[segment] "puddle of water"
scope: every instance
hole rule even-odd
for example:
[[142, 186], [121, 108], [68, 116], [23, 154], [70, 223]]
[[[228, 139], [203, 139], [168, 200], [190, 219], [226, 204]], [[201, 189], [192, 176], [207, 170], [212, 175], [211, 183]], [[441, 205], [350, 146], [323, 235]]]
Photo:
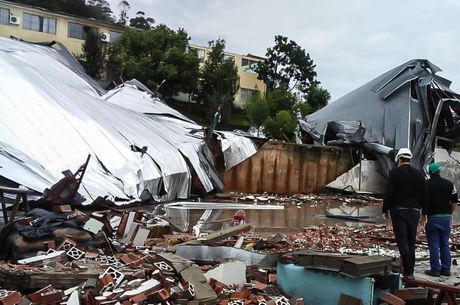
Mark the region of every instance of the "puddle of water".
[[[381, 207], [377, 206], [353, 207], [339, 205], [335, 206], [315, 205], [317, 206], [288, 207], [283, 210], [245, 210], [246, 216], [246, 222], [255, 226], [257, 230], [264, 231], [301, 231], [306, 227], [314, 225], [317, 226], [323, 224], [329, 225], [340, 224], [348, 226], [361, 226], [367, 224], [367, 222], [349, 221], [338, 219], [323, 217], [327, 214], [357, 216], [369, 216], [368, 221], [375, 221], [375, 223], [383, 223], [383, 219], [381, 219]], [[233, 218], [234, 213], [238, 210], [213, 210], [211, 216], [207, 218], [207, 222], [212, 222], [217, 220]], [[196, 224], [204, 211], [202, 210], [189, 210], [189, 216], [190, 224]], [[208, 229], [218, 229], [222, 227], [222, 224], [210, 224], [205, 227]]]
[[[381, 216], [381, 206], [349, 206], [339, 204], [335, 205], [320, 205], [296, 207], [288, 207], [283, 210], [245, 210], [246, 216], [246, 222], [255, 226], [257, 231], [276, 232], [303, 231], [304, 228], [310, 226], [318, 226], [323, 224], [332, 226], [336, 224], [353, 227], [358, 227], [371, 224], [384, 224], [385, 222]], [[230, 226], [232, 223], [231, 219], [237, 210], [214, 210], [206, 220], [210, 224], [206, 224], [205, 229], [210, 230], [218, 230]], [[369, 216], [369, 218], [365, 218], [366, 222], [356, 221], [349, 221], [341, 219], [329, 218], [323, 216], [329, 214], [337, 215], [360, 216]], [[197, 223], [205, 210], [189, 210], [186, 216], [191, 227]], [[453, 224], [460, 224], [460, 213], [458, 208], [453, 217]], [[227, 222], [214, 222], [228, 218]]]

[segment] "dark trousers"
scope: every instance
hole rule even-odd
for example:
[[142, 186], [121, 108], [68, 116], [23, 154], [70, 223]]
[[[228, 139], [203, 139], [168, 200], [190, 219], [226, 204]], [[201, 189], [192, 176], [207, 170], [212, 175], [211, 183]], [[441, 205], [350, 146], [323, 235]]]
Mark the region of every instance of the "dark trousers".
[[436, 217], [430, 216], [427, 223], [425, 227], [426, 234], [430, 255], [430, 264], [431, 270], [436, 272], [443, 271], [450, 271], [451, 263], [451, 256], [449, 244], [449, 240], [451, 232], [451, 217]]
[[420, 211], [412, 209], [402, 209], [394, 208], [390, 210], [393, 229], [403, 266], [403, 274], [406, 276], [413, 275], [415, 263], [415, 245], [418, 223], [420, 219]]

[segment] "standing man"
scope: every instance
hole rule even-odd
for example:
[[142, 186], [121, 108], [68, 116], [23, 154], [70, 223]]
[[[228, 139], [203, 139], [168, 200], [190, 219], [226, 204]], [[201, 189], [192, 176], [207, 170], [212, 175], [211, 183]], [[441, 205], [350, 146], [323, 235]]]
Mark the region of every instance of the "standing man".
[[457, 204], [458, 198], [456, 189], [452, 182], [440, 176], [442, 166], [438, 163], [431, 163], [428, 168], [430, 178], [428, 181], [428, 203], [427, 210], [428, 220], [425, 229], [430, 255], [430, 270], [426, 270], [425, 274], [436, 277], [442, 276], [450, 276], [451, 256], [449, 244], [449, 240], [451, 232], [452, 220], [452, 215]]
[[[394, 159], [398, 166], [390, 171], [383, 203], [383, 218], [388, 221], [388, 211], [390, 211], [393, 229], [403, 266], [403, 274], [405, 278], [412, 279], [415, 265], [415, 244], [419, 220], [424, 224], [426, 220], [426, 203], [427, 197], [425, 177], [421, 172], [410, 165], [412, 154], [408, 148], [401, 148]], [[423, 216], [420, 217], [422, 211]]]

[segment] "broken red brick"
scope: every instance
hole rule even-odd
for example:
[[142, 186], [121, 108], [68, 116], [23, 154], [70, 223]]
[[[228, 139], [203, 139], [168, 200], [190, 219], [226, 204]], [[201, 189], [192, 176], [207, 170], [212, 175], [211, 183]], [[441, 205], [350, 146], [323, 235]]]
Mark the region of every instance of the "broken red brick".
[[115, 283], [114, 280], [111, 274], [106, 274], [106, 275], [99, 279], [96, 285], [96, 288], [99, 293], [104, 290], [107, 286], [116, 284]]
[[12, 291], [7, 293], [7, 295], [0, 299], [0, 304], [5, 305], [14, 305], [20, 303], [22, 299], [21, 295], [16, 291]]
[[33, 293], [27, 295], [27, 297], [31, 302], [36, 303], [40, 303], [41, 299], [41, 295], [42, 293], [46, 293], [55, 290], [50, 286], [52, 285], [49, 285]]
[[147, 297], [144, 293], [140, 293], [142, 294], [139, 294], [130, 298], [130, 301], [133, 303], [140, 303], [147, 299]]
[[273, 273], [272, 273], [270, 274], [269, 274], [268, 278], [268, 282], [271, 283], [275, 283], [277, 279], [277, 275]]
[[44, 242], [45, 245], [47, 250], [50, 249], [55, 249], [56, 247], [55, 241], [51, 240], [52, 241], [48, 241]]
[[380, 300], [389, 304], [390, 305], [405, 305], [406, 303], [405, 301], [398, 297], [390, 293], [386, 293], [378, 298], [380, 299]]
[[54, 304], [62, 302], [64, 295], [63, 291], [59, 290], [52, 290], [54, 291], [50, 291], [42, 293], [41, 292], [40, 299], [40, 303], [45, 304]]
[[241, 300], [249, 299], [250, 293], [250, 291], [246, 288], [244, 288], [240, 291], [238, 291], [231, 294], [231, 298], [234, 299], [243, 299]]
[[257, 281], [254, 281], [252, 287], [259, 290], [263, 290], [266, 289], [267, 286], [268, 285]]

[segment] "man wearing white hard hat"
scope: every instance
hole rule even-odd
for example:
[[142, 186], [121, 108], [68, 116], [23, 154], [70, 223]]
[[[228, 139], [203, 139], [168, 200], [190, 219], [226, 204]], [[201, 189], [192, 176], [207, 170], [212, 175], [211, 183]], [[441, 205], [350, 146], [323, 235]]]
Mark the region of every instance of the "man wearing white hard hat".
[[411, 166], [412, 152], [407, 148], [401, 148], [396, 155], [395, 160], [397, 167], [390, 171], [383, 203], [382, 215], [385, 220], [388, 220], [388, 212], [390, 212], [393, 228], [403, 267], [403, 274], [405, 278], [413, 278], [415, 262], [415, 244], [418, 224], [420, 220], [423, 225], [426, 221], [427, 190], [425, 178], [422, 172]]

